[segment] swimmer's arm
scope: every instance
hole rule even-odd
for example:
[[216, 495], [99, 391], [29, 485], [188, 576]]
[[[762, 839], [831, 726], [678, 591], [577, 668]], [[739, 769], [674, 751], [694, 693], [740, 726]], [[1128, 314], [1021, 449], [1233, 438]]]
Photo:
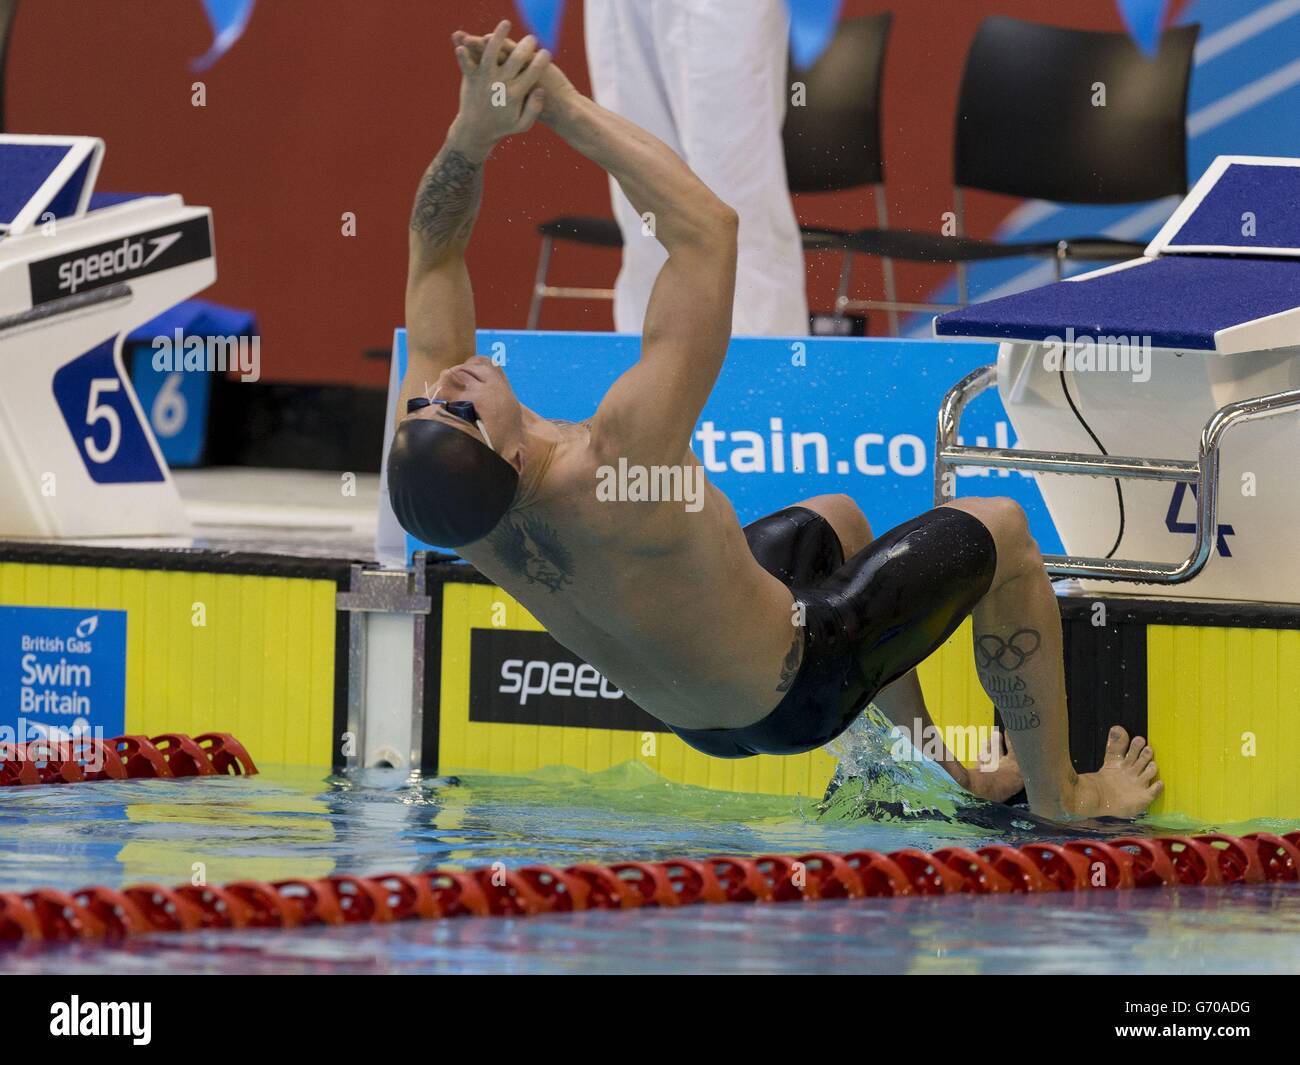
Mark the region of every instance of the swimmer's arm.
[[475, 59], [462, 44], [463, 33], [454, 38], [456, 60], [462, 73], [459, 110], [444, 145], [421, 179], [410, 221], [406, 317], [410, 363], [401, 401], [423, 393], [424, 383], [475, 353], [475, 316], [472, 290], [464, 256], [481, 203], [484, 165], [490, 152], [503, 138], [531, 129], [541, 110], [546, 94], [533, 92], [550, 65], [549, 53], [528, 48], [500, 55], [510, 24], [502, 21], [491, 37], [482, 39]]
[[474, 353], [476, 324], [472, 287], [464, 256], [482, 198], [483, 166], [488, 150], [453, 126], [444, 145], [421, 179], [411, 214], [405, 312], [408, 335], [409, 365], [402, 400], [423, 393], [425, 382]]
[[657, 461], [679, 462], [723, 363], [730, 336], [735, 277], [737, 217], [662, 141], [575, 91], [559, 97], [552, 93], [542, 117], [562, 138], [613, 175], [640, 215], [653, 219], [654, 235], [668, 252], [668, 259], [655, 283], [644, 319], [641, 360], [614, 383], [599, 407], [593, 426], [593, 440], [603, 439], [623, 454], [631, 450]]
[[[549, 63], [537, 82], [545, 95], [539, 118], [563, 139], [613, 176], [641, 216], [653, 225], [652, 234], [633, 239], [658, 239], [670, 255], [653, 288], [644, 321], [641, 360], [615, 382], [603, 400], [592, 423], [593, 443], [621, 456], [634, 452], [653, 462], [678, 463], [689, 443], [700, 412], [719, 373], [729, 341], [735, 277], [737, 217], [664, 142], [580, 93], [554, 63]], [[489, 38], [457, 33], [455, 40], [477, 61], [488, 62]], [[518, 46], [508, 38], [501, 42], [500, 62]]]

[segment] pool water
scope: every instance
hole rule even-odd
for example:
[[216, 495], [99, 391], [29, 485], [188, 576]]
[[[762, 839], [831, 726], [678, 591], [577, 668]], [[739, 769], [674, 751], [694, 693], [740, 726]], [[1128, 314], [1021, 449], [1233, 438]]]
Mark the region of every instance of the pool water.
[[[421, 781], [392, 770], [371, 770], [349, 778], [271, 766], [253, 778], [134, 781], [7, 789], [0, 796], [0, 892], [155, 881], [163, 884], [412, 871], [504, 863], [509, 866], [708, 856], [962, 846], [1133, 833], [1131, 823], [1056, 826], [1020, 810], [970, 800], [935, 764], [878, 758], [888, 735], [868, 719], [839, 742], [841, 769], [829, 798], [737, 795], [671, 784], [637, 763], [594, 774], [558, 768], [519, 778], [470, 776]], [[477, 919], [277, 932], [256, 931], [144, 936], [120, 944], [14, 948], [0, 951], [0, 970], [17, 972], [116, 971], [227, 972], [680, 972], [684, 971], [1059, 972], [1300, 972], [1300, 886], [999, 897], [950, 897], [586, 913], [515, 919]], [[1139, 824], [1138, 830], [1293, 831], [1297, 823], [1204, 826], [1169, 819]]]

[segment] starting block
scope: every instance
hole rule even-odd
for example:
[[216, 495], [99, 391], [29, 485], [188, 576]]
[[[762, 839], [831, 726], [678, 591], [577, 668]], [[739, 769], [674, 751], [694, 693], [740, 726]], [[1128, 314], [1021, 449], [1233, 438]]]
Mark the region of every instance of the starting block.
[[[1139, 258], [1030, 291], [968, 307], [936, 318], [935, 335], [1000, 340], [997, 363], [972, 372], [950, 391], [940, 411], [935, 465], [937, 502], [952, 497], [952, 473], [959, 466], [1033, 470], [1067, 554], [1044, 557], [1050, 573], [1084, 580], [1127, 581], [1144, 591], [1216, 599], [1300, 603], [1300, 560], [1293, 548], [1299, 524], [1300, 386], [1300, 159], [1228, 156], [1217, 158]], [[996, 386], [1019, 439], [1016, 448], [974, 448], [956, 444], [962, 409], [977, 393]]]
[[210, 210], [185, 204], [179, 195], [119, 196], [93, 193], [105, 145], [98, 138], [0, 135], [0, 375], [0, 536], [58, 538], [189, 534], [189, 526], [163, 457], [121, 358], [124, 340], [133, 329], [214, 282], [216, 275]]

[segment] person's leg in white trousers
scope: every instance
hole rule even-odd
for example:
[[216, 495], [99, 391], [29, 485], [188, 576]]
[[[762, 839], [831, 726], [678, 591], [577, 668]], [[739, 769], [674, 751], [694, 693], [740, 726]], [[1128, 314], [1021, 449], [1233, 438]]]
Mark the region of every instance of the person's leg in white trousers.
[[[738, 335], [805, 335], [808, 331], [804, 263], [798, 227], [788, 190], [781, 134], [787, 100], [788, 15], [785, 0], [585, 0], [585, 36], [594, 97], [598, 102], [645, 128], [673, 148], [712, 190], [739, 213], [740, 223], [736, 294], [732, 329]], [[623, 262], [615, 290], [615, 327], [622, 332], [640, 332], [651, 288], [666, 256], [650, 230], [611, 180], [613, 209], [624, 238]]]

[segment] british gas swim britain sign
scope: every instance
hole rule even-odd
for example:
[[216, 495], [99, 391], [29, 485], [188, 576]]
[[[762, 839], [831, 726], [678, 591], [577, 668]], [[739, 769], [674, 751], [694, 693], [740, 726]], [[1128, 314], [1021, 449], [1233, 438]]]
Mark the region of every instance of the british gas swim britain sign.
[[127, 611], [66, 608], [5, 606], [0, 607], [0, 741], [23, 742], [41, 738], [64, 738], [81, 734], [107, 739], [124, 733]]

